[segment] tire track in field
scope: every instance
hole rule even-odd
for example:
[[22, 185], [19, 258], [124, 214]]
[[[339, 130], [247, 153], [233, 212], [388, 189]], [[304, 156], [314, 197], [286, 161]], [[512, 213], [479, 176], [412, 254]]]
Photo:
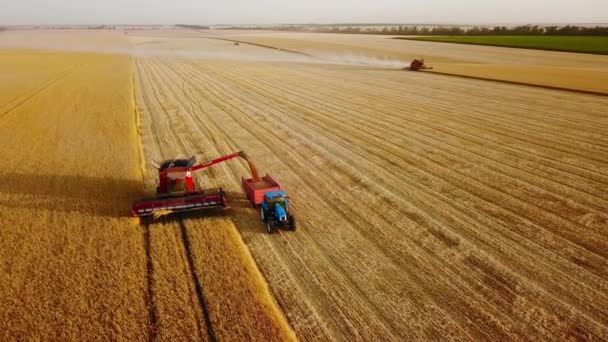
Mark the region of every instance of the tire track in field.
[[[239, 40], [224, 38], [205, 36], [170, 36], [152, 35], [130, 34], [129, 36], [141, 37], [160, 38], [178, 38], [199, 39], [203, 39], [216, 40], [236, 43], [249, 45], [266, 49], [269, 49], [287, 53], [299, 55], [314, 58], [318, 58], [314, 56], [307, 53], [282, 48], [268, 45], [251, 42]], [[201, 32], [194, 30], [194, 32], [201, 33]]]
[[178, 220], [182, 243], [186, 253], [188, 266], [195, 289], [201, 312], [202, 312], [208, 335], [209, 341], [213, 342], [217, 341], [210, 315], [202, 284], [199, 276], [197, 276], [194, 264], [194, 259], [192, 250], [186, 227], [181, 216], [180, 216]]
[[[30, 101], [33, 98], [44, 91], [48, 89], [53, 85], [71, 74], [84, 65], [81, 64], [76, 64], [72, 66], [61, 72], [55, 77], [50, 80], [43, 82], [42, 86], [37, 89], [20, 100], [17, 100], [17, 103], [0, 113], [0, 119], [1, 119], [16, 109]], [[9, 105], [15, 101], [11, 101], [7, 104]]]
[[17, 102], [22, 98], [27, 98], [28, 96], [32, 96], [32, 94], [45, 87], [48, 83], [61, 77], [61, 75], [65, 73], [75, 66], [77, 65], [71, 65], [66, 68], [66, 69], [62, 70], [59, 72], [54, 76], [39, 82], [37, 86], [35, 86], [33, 91], [29, 93], [23, 93], [14, 97], [0, 106], [0, 110], [4, 109], [3, 108], [8, 106], [15, 102]]
[[149, 334], [148, 341], [157, 341], [158, 319], [158, 312], [154, 298], [153, 284], [154, 268], [151, 253], [151, 240], [149, 223], [146, 222], [142, 227], [144, 239], [144, 243], [146, 258], [146, 267], [147, 271], [146, 278], [147, 282], [146, 301], [148, 309], [148, 317], [149, 323], [148, 334]]

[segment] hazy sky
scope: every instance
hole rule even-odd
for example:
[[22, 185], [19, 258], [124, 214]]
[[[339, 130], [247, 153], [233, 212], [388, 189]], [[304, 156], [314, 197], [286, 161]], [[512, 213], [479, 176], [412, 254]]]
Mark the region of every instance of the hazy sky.
[[364, 22], [434, 23], [516, 23], [539, 22], [608, 22], [608, 0], [453, 0], [311, 0], [220, 0], [216, 1], [202, 0], [0, 0], [0, 24], [95, 24], [99, 23], [116, 24], [173, 24], [177, 23], [198, 24], [233, 24]]

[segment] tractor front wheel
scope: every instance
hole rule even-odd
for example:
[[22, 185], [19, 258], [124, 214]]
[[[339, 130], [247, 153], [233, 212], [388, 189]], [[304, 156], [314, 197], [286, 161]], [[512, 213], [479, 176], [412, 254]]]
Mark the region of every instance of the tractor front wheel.
[[265, 213], [264, 208], [260, 206], [260, 218], [262, 222], [266, 222], [266, 217]]

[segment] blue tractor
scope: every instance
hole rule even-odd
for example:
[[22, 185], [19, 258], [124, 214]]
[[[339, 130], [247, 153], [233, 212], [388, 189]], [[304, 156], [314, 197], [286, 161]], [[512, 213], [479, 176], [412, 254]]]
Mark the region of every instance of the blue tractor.
[[269, 191], [264, 194], [264, 198], [260, 206], [260, 218], [266, 225], [268, 233], [273, 234], [279, 229], [291, 231], [296, 231], [296, 226], [295, 217], [289, 213], [289, 202], [286, 193], [282, 190], [275, 191]]

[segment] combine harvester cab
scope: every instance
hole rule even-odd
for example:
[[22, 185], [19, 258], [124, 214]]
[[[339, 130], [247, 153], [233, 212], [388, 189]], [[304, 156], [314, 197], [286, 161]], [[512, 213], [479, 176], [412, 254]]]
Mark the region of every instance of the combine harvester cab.
[[225, 192], [220, 188], [214, 189], [196, 190], [192, 176], [192, 172], [196, 170], [194, 165], [197, 161], [193, 156], [189, 159], [175, 159], [164, 161], [160, 165], [154, 164], [159, 172], [158, 184], [155, 197], [141, 200], [135, 202], [132, 207], [132, 214], [135, 216], [162, 216], [170, 213], [190, 211], [208, 208], [225, 207], [226, 205]]

